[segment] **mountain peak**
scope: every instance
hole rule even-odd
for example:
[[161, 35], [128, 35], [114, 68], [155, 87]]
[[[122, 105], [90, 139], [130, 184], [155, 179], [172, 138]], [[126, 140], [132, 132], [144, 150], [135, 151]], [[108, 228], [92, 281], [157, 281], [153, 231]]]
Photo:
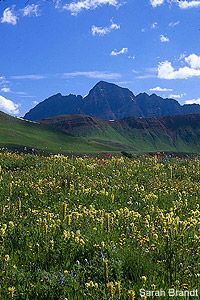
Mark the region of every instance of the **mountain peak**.
[[114, 85], [116, 84], [112, 83], [106, 81], [100, 80], [102, 81], [97, 82], [95, 86], [102, 85]]
[[118, 88], [123, 89], [117, 85], [113, 83], [111, 83], [104, 81], [100, 81], [90, 90], [93, 90], [97, 88], [115, 88], [113, 87], [120, 89]]
[[88, 115], [95, 116], [101, 118], [110, 120], [111, 119], [117, 119], [125, 117], [128, 113], [129, 117], [130, 110], [134, 110], [136, 116], [141, 115], [138, 109], [134, 100], [135, 98], [134, 94], [130, 90], [126, 88], [119, 87], [119, 86], [113, 83], [109, 83], [105, 81], [99, 81], [90, 91], [88, 95], [84, 99], [84, 101], [81, 106], [80, 112]]
[[173, 99], [165, 99], [155, 94], [149, 95], [146, 93], [141, 93], [135, 97], [132, 91], [127, 88], [123, 88], [113, 83], [109, 83], [105, 81], [99, 81], [90, 91], [88, 95], [83, 98], [80, 96], [73, 95], [63, 96], [59, 93], [45, 100], [29, 111], [25, 116], [25, 118], [32, 121], [56, 116], [66, 114], [66, 115], [75, 114], [81, 114], [98, 117], [103, 119], [112, 120], [128, 117], [157, 117], [193, 113], [200, 113], [200, 105], [180, 105], [178, 101]]
[[98, 82], [97, 82], [95, 86], [101, 85], [105, 85], [103, 84], [108, 85], [113, 83], [109, 83], [107, 82], [102, 80]]

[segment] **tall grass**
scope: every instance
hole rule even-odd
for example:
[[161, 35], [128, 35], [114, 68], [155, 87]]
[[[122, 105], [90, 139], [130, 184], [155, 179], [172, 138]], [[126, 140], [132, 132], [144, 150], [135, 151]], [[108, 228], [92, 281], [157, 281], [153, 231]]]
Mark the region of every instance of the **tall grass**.
[[[200, 242], [200, 213], [199, 208], [200, 186], [199, 160], [156, 158], [143, 157], [136, 159], [115, 158], [108, 155], [100, 159], [92, 158], [66, 157], [59, 155], [47, 157], [19, 154], [4, 153], [0, 155], [0, 204], [0, 299], [50, 299], [54, 300], [69, 299], [141, 299], [140, 289], [156, 290], [173, 288], [177, 290], [191, 290], [199, 288], [200, 266], [199, 256]], [[187, 299], [186, 295], [181, 297], [179, 299]]]

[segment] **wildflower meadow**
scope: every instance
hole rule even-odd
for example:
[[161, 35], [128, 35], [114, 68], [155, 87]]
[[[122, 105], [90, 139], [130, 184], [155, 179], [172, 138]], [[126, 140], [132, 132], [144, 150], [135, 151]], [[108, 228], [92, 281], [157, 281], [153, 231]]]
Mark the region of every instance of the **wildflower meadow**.
[[[47, 157], [27, 154], [0, 153], [0, 299], [36, 300], [43, 299], [51, 300], [118, 299], [130, 300], [137, 299], [159, 299], [155, 295], [149, 297], [140, 293], [141, 289], [150, 291], [175, 289], [183, 292], [170, 299], [193, 299], [185, 291], [197, 290], [200, 294], [199, 282], [200, 278], [200, 212], [199, 208], [200, 190], [200, 160], [196, 158], [141, 157], [137, 158], [115, 157], [107, 155], [100, 158], [88, 157], [66, 157], [62, 155], [52, 155]], [[169, 299], [168, 293], [162, 299]]]

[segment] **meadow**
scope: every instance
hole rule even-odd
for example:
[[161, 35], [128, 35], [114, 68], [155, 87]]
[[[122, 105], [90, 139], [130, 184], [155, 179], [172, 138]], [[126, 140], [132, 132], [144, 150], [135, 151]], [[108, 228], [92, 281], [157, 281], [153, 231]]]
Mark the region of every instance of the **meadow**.
[[[149, 157], [145, 156], [133, 159], [108, 155], [100, 158], [88, 157], [67, 157], [60, 155], [53, 155], [47, 157], [13, 153], [0, 153], [0, 299], [39, 299], [57, 300], [108, 299], [147, 299], [147, 296], [140, 296], [140, 289], [151, 290], [167, 290], [171, 288], [184, 291], [196, 289], [200, 292], [199, 282], [200, 278], [200, 212], [199, 208], [200, 190], [200, 161], [196, 159], [158, 157], [160, 156]], [[179, 296], [175, 299], [190, 299], [186, 296]]]

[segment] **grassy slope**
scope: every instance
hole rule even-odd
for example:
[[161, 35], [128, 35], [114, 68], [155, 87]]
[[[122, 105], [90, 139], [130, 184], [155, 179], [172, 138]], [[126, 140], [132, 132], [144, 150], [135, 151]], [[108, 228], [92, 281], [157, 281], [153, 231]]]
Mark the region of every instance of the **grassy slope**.
[[[125, 122], [114, 124], [114, 122], [105, 121], [97, 118], [95, 120], [95, 125], [92, 124], [78, 127], [78, 124], [69, 130], [70, 135], [58, 129], [45, 125], [22, 120], [15, 118], [0, 112], [0, 146], [6, 146], [10, 148], [22, 147], [26, 146], [32, 148], [56, 152], [61, 152], [65, 153], [70, 152], [82, 153], [103, 152], [119, 152], [123, 151], [132, 152], [149, 152], [162, 151], [183, 152], [200, 153], [200, 129], [193, 130], [189, 127], [179, 129], [176, 133], [175, 142], [171, 136], [167, 134], [159, 128], [154, 129], [152, 130], [132, 128]], [[62, 116], [67, 120], [76, 121], [77, 116]]]
[[[60, 116], [48, 119], [41, 120], [39, 121], [50, 126], [50, 125], [56, 128], [59, 128], [71, 135], [81, 138], [85, 138], [91, 143], [96, 143], [99, 145], [101, 145], [102, 151], [106, 151], [106, 149], [109, 145], [110, 150], [116, 151], [129, 150], [137, 150], [133, 145], [131, 141], [130, 141], [119, 132], [118, 132], [109, 124], [110, 122], [98, 118], [92, 117], [93, 120], [95, 120], [94, 124], [89, 122], [86, 116], [82, 115], [63, 115], [65, 116]], [[80, 124], [80, 120], [84, 120]], [[73, 124], [72, 127], [68, 124]], [[62, 123], [64, 119], [64, 124]]]
[[[193, 120], [189, 115], [189, 123], [187, 123], [185, 128], [184, 125], [177, 130], [175, 125], [174, 129], [170, 128], [171, 125], [174, 126], [174, 120], [176, 124], [179, 120], [180, 116], [177, 120], [176, 116], [172, 117], [171, 123], [168, 125], [164, 122], [165, 126], [163, 127], [158, 124], [148, 129], [138, 129], [131, 126], [128, 121], [123, 120], [119, 120], [116, 122], [111, 122], [92, 117], [94, 124], [88, 118], [88, 116], [66, 115], [44, 120], [41, 121], [52, 126], [58, 127], [75, 136], [82, 137], [86, 137], [91, 141], [97, 141], [100, 143], [121, 148], [123, 150], [138, 152], [153, 152], [157, 151], [182, 152], [200, 153], [200, 130], [198, 127], [192, 129], [190, 125], [194, 122], [198, 121], [200, 116]], [[181, 120], [184, 123], [188, 118], [183, 116]]]
[[57, 129], [47, 126], [26, 121], [15, 118], [0, 112], [0, 145], [1, 147], [5, 146], [10, 147], [29, 147], [43, 150], [59, 152], [59, 151], [66, 152], [87, 152], [110, 151], [115, 151], [114, 147], [104, 146], [94, 141], [89, 141], [83, 138], [74, 137], [67, 134]]
[[[122, 126], [122, 124], [118, 123], [117, 126], [113, 126], [114, 123], [97, 118], [92, 118], [96, 121], [94, 125], [89, 124], [83, 122], [81, 127], [77, 119], [81, 116], [73, 115], [64, 115], [66, 116], [61, 116], [43, 120], [44, 124], [50, 124], [56, 127], [61, 128], [74, 136], [79, 137], [87, 137], [91, 141], [96, 141], [100, 143], [105, 145], [109, 145], [112, 147], [119, 147], [119, 149], [127, 151], [155, 151], [159, 150], [174, 151], [174, 148], [169, 146], [171, 142], [168, 137], [164, 136], [155, 140], [152, 136], [154, 136], [154, 133], [145, 132], [137, 130], [131, 129], [127, 126]], [[60, 123], [60, 120], [66, 120], [66, 123], [70, 122], [74, 125], [72, 127], [67, 124], [66, 129], [63, 124]], [[84, 120], [84, 114], [82, 117]]]

